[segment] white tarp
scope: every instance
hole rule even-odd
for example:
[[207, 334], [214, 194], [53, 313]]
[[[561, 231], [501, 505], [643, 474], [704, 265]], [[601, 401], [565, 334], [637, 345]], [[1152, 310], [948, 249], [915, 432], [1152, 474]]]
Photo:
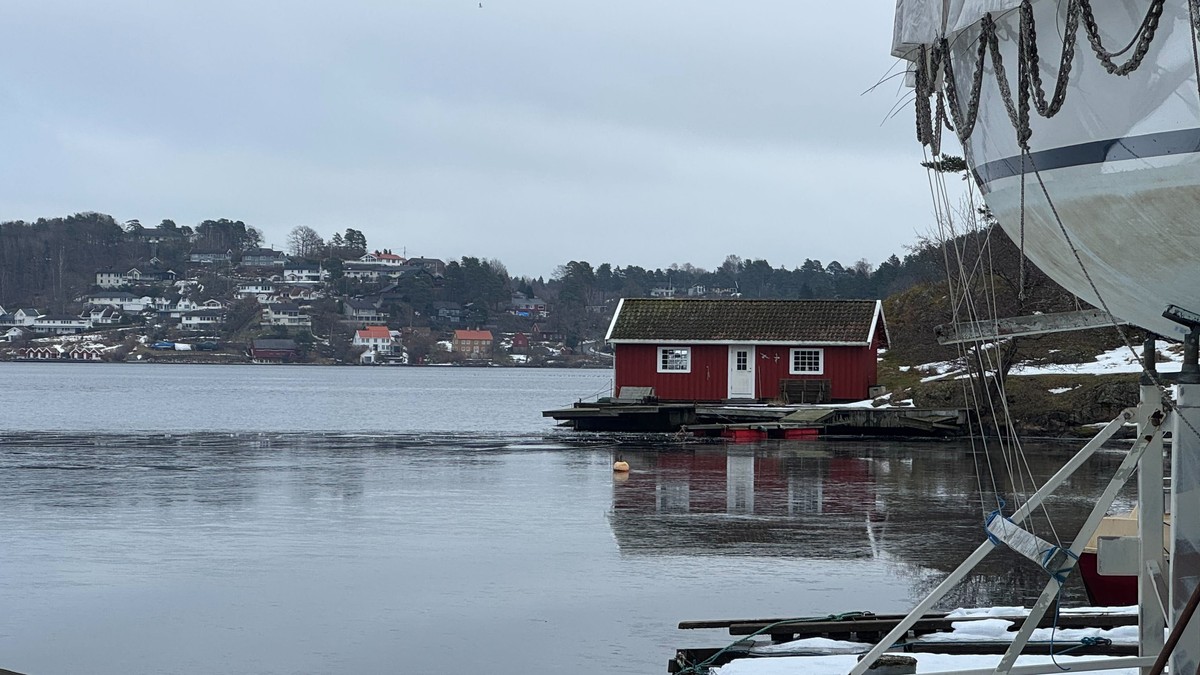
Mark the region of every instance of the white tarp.
[[943, 31], [945, 6], [946, 0], [897, 0], [894, 28], [893, 45], [893, 55], [907, 59], [915, 47], [934, 42]]
[[947, 25], [950, 33], [956, 33], [978, 22], [985, 14], [990, 13], [998, 17], [999, 14], [1019, 7], [1021, 0], [949, 0], [949, 9], [947, 17]]
[[914, 49], [920, 45], [932, 43], [946, 32], [955, 33], [973, 25], [989, 12], [995, 15], [1014, 9], [1020, 5], [1020, 0], [897, 0], [895, 17], [892, 55], [903, 58], [910, 58]]

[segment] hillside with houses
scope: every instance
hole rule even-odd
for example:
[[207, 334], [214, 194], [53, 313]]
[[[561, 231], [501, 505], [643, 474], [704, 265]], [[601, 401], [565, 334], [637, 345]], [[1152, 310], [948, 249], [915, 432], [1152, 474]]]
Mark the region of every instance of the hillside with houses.
[[25, 254], [41, 248], [50, 255], [14, 275], [20, 266], [0, 264], [0, 358], [30, 360], [390, 364], [571, 365], [605, 364], [606, 355], [577, 349], [581, 339], [567, 340], [546, 301], [518, 289], [500, 266], [470, 257], [448, 262], [433, 257], [404, 257], [386, 249], [367, 251], [365, 237], [353, 229], [335, 235], [329, 244], [300, 231], [290, 253], [260, 246], [261, 235], [237, 221], [209, 221], [194, 229], [165, 222], [157, 228], [121, 227], [106, 216], [82, 214], [65, 220], [0, 224], [0, 262], [37, 257]]
[[[936, 344], [931, 329], [950, 318], [943, 252], [936, 242], [920, 241], [902, 259], [894, 255], [875, 267], [863, 260], [850, 266], [807, 259], [794, 269], [730, 255], [712, 271], [684, 263], [656, 269], [572, 260], [558, 267], [550, 278], [511, 275], [500, 260], [469, 256], [448, 260], [371, 247], [362, 232], [349, 228], [326, 239], [307, 226], [292, 229], [286, 251], [264, 246], [261, 233], [240, 221], [219, 218], [184, 227], [166, 219], [154, 228], [92, 212], [60, 218], [0, 223], [0, 359], [159, 362], [561, 366], [610, 366], [612, 356], [602, 339], [621, 298], [758, 299], [883, 299], [891, 336], [888, 357], [896, 367], [953, 359], [953, 349]], [[1022, 271], [1020, 250], [996, 229], [986, 229], [953, 242], [967, 256], [987, 256], [993, 270], [974, 283], [989, 283], [1000, 316], [1078, 309], [1078, 301], [1032, 268]], [[1013, 361], [1085, 359], [1112, 346], [1113, 337], [1102, 332], [1064, 342], [1052, 338], [1012, 341], [1005, 346]]]

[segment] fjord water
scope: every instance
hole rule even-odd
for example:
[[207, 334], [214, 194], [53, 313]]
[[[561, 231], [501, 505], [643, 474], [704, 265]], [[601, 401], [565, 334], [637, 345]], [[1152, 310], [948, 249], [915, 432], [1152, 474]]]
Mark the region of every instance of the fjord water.
[[[435, 368], [350, 368], [73, 364], [0, 364], [0, 561], [0, 666], [35, 675], [87, 673], [661, 673], [678, 646], [719, 646], [726, 635], [676, 631], [680, 619], [804, 616], [859, 610], [901, 612], [974, 548], [983, 534], [975, 465], [969, 444], [857, 442], [698, 443], [671, 436], [589, 435], [555, 429], [539, 412], [608, 388], [608, 371]], [[1044, 578], [1025, 562], [999, 555], [949, 601], [950, 605], [1029, 604]], [[1100, 457], [1050, 504], [1060, 531], [1076, 528], [1120, 456]], [[1062, 464], [1070, 445], [1030, 452], [1031, 472], [1044, 478]], [[633, 466], [625, 478], [609, 470], [617, 454]], [[1082, 591], [1073, 581], [1066, 599], [1079, 600]]]

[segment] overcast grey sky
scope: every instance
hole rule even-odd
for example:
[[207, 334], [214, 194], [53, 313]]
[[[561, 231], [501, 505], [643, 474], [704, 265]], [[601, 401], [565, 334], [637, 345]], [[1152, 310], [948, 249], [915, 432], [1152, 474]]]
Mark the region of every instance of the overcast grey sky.
[[448, 259], [469, 255], [501, 259], [513, 274], [546, 275], [569, 259], [658, 267], [687, 262], [712, 269], [731, 253], [793, 268], [807, 259], [879, 262], [929, 229], [931, 207], [910, 108], [883, 122], [902, 94], [895, 81], [861, 95], [893, 66], [890, 50], [893, 0], [863, 2], [584, 0], [423, 0], [85, 1], [5, 0], [0, 10], [0, 220], [26, 219], [94, 210], [153, 226], [165, 217], [190, 226], [206, 218], [238, 218], [264, 231], [267, 243], [283, 248], [290, 228], [308, 224], [326, 237], [349, 226], [364, 231], [371, 246]]

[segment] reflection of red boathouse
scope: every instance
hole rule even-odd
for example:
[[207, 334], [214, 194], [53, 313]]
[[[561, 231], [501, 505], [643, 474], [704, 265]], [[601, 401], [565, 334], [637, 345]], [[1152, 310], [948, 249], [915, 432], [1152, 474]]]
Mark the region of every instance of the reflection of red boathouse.
[[613, 506], [615, 510], [648, 513], [701, 513], [743, 515], [792, 515], [799, 514], [872, 515], [876, 508], [875, 488], [870, 461], [862, 458], [825, 456], [759, 457], [752, 454], [653, 453], [627, 458], [635, 468], [628, 478], [614, 484]]
[[851, 559], [876, 555], [868, 531], [877, 518], [875, 480], [870, 459], [814, 454], [766, 457], [747, 452], [624, 453], [633, 470], [614, 481], [610, 523], [622, 551], [655, 554], [702, 550], [744, 550], [747, 554], [836, 559]]

